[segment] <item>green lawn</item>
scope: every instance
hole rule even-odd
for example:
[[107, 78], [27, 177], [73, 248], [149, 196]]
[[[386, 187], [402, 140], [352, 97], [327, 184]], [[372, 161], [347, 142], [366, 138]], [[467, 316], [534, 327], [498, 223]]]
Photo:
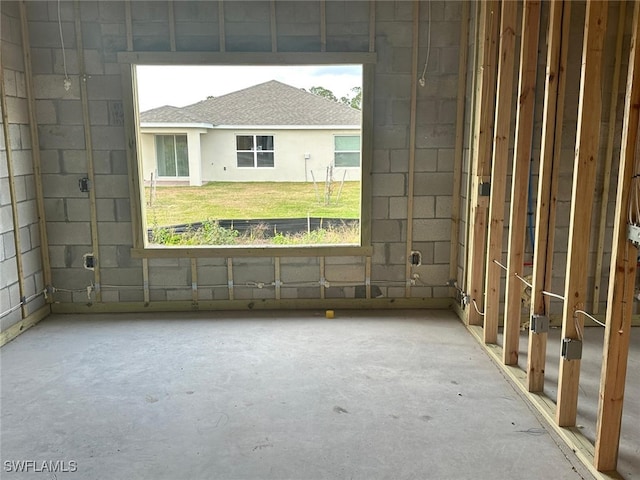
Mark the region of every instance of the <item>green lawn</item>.
[[341, 192], [339, 202], [335, 202], [340, 185], [338, 181], [332, 185], [333, 191], [330, 205], [324, 205], [324, 183], [318, 183], [318, 196], [312, 183], [276, 182], [212, 182], [201, 187], [157, 187], [155, 198], [150, 206], [150, 187], [145, 188], [147, 224], [163, 226], [197, 222], [209, 219], [301, 218], [309, 215], [313, 217], [358, 219], [360, 215], [360, 182], [345, 182]]

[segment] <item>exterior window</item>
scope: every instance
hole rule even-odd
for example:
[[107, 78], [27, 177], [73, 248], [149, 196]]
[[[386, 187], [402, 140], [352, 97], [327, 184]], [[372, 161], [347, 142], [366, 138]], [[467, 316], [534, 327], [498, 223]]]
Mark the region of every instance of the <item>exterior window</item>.
[[237, 168], [274, 168], [274, 137], [267, 135], [236, 135], [237, 159]]
[[351, 135], [349, 136], [334, 136], [334, 167], [360, 167], [360, 135]]
[[159, 177], [189, 177], [189, 169], [187, 139], [187, 135], [156, 135], [156, 147], [157, 169]]

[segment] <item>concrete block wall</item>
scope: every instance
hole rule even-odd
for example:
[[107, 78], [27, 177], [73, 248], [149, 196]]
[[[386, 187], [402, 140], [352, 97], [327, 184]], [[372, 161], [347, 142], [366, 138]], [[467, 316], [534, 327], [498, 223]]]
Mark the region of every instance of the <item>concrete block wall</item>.
[[[85, 303], [96, 295], [85, 288], [95, 282], [95, 273], [82, 267], [82, 256], [87, 253], [97, 254], [103, 302], [143, 302], [143, 261], [131, 257], [132, 230], [123, 118], [123, 94], [117, 52], [127, 50], [126, 4], [122, 2], [93, 1], [79, 2], [85, 72], [79, 75], [74, 3], [63, 0], [59, 6], [65, 49], [60, 42], [57, 5], [53, 2], [28, 2], [28, 12], [46, 213], [53, 286], [59, 289], [55, 301]], [[430, 44], [425, 86], [418, 89], [415, 165], [415, 179], [408, 178], [411, 96], [411, 52], [412, 6], [410, 2], [375, 2], [375, 50], [378, 55], [374, 82], [374, 149], [372, 163], [372, 198], [364, 200], [371, 205], [373, 249], [371, 279], [385, 297], [405, 297], [407, 233], [408, 183], [413, 180], [415, 188], [412, 249], [422, 252], [422, 265], [412, 270], [422, 281], [409, 291], [412, 298], [448, 297], [449, 241], [460, 17], [460, 5], [443, 2], [421, 3], [419, 59], [421, 71]], [[231, 52], [271, 51], [270, 4], [266, 1], [224, 3], [225, 49]], [[218, 2], [186, 1], [173, 3], [177, 51], [220, 51]], [[369, 2], [336, 1], [326, 3], [326, 50], [333, 52], [369, 52]], [[277, 2], [276, 9], [278, 51], [321, 51], [320, 2]], [[169, 2], [130, 2], [133, 51], [167, 51], [171, 50]], [[148, 259], [149, 301], [191, 300], [191, 261], [179, 259]], [[274, 299], [275, 258], [233, 258], [234, 299]], [[321, 262], [319, 257], [281, 257], [281, 299], [320, 299]], [[355, 286], [366, 283], [365, 257], [326, 257], [324, 276], [332, 287], [325, 289], [325, 297], [354, 298]], [[229, 299], [227, 259], [203, 258], [197, 260], [198, 298], [204, 300]], [[92, 231], [90, 197], [78, 189], [78, 180], [89, 173], [88, 146], [93, 156], [97, 233]], [[89, 119], [83, 118], [81, 82], [86, 82]], [[64, 90], [65, 68], [72, 87]], [[92, 145], [86, 145], [85, 128], [90, 130]], [[97, 252], [92, 241], [92, 232], [97, 235]]]
[[[17, 3], [3, 2], [0, 6], [0, 38], [2, 46], [3, 88], [7, 109], [5, 113], [8, 121], [9, 142], [5, 141], [3, 122], [0, 134], [0, 315], [20, 305], [22, 298], [34, 297], [27, 305], [27, 315], [43, 306], [44, 298], [35, 294], [44, 290], [43, 272], [40, 247], [40, 236], [36, 203], [36, 187], [34, 173], [26, 85], [19, 12]], [[4, 331], [24, 318], [20, 308], [0, 318], [0, 331]], [[11, 159], [15, 184], [15, 203], [17, 207], [17, 217], [13, 216], [8, 163]], [[23, 273], [22, 278], [24, 289], [21, 296], [19, 283], [18, 256], [21, 256]], [[16, 250], [15, 237], [16, 229], [19, 233], [20, 244]], [[8, 148], [11, 152], [10, 158], [7, 152]]]

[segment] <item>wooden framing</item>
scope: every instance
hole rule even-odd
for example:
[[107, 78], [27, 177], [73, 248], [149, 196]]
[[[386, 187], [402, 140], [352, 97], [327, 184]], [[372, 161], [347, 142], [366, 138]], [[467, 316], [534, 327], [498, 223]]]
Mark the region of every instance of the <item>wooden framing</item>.
[[326, 0], [320, 0], [320, 48], [321, 52], [326, 52], [327, 37], [326, 30]]
[[325, 257], [323, 256], [319, 258], [319, 263], [320, 287], [320, 291], [319, 291], [321, 299], [325, 299], [325, 288], [326, 290], [325, 284], [326, 280], [325, 271]]
[[[618, 456], [626, 376], [631, 328], [631, 321], [638, 249], [627, 240], [627, 211], [633, 185], [632, 176], [639, 173], [637, 155], [638, 129], [640, 122], [640, 32], [640, 4], [636, 2], [633, 15], [633, 28], [628, 72], [619, 167], [612, 255], [603, 355], [603, 360], [596, 431], [595, 456], [594, 463], [597, 469], [602, 471], [615, 470]], [[639, 195], [636, 187], [634, 194]]]
[[[470, 203], [471, 208], [469, 229], [470, 229], [467, 266], [468, 272], [466, 289], [472, 300], [482, 308], [484, 303], [483, 287], [486, 238], [486, 227], [488, 203], [488, 196], [481, 196], [480, 185], [489, 180], [489, 168], [491, 153], [496, 73], [496, 43], [499, 20], [498, 4], [496, 0], [481, 2], [478, 39], [483, 38], [479, 44], [478, 59], [478, 68], [476, 81], [474, 129]], [[467, 322], [474, 325], [482, 325], [482, 316], [471, 308]]]
[[511, 117], [514, 79], [516, 26], [518, 9], [518, 1], [502, 1], [501, 8], [500, 42], [496, 92], [496, 102], [493, 144], [493, 156], [491, 164], [491, 192], [489, 202], [489, 218], [487, 238], [487, 250], [485, 272], [485, 296], [484, 339], [485, 343], [497, 343], [498, 323], [500, 304], [500, 287], [502, 270], [493, 260], [502, 262], [502, 241], [504, 233], [504, 209], [510, 139], [511, 139]]
[[[585, 237], [590, 230], [600, 131], [602, 55], [607, 22], [607, 1], [595, 1], [587, 2], [585, 24], [576, 143], [576, 154], [573, 179], [572, 197], [564, 298], [562, 339], [581, 340], [580, 333], [584, 323], [582, 315], [576, 315], [575, 310], [585, 308], [588, 267], [589, 242]], [[575, 426], [576, 419], [580, 370], [580, 360], [560, 359], [556, 420], [560, 426]]]
[[0, 348], [39, 322], [51, 313], [51, 306], [48, 304], [43, 306], [18, 322], [4, 330], [0, 332]]
[[411, 279], [412, 266], [409, 261], [413, 245], [413, 235], [415, 176], [416, 121], [417, 109], [417, 100], [419, 37], [419, 20], [420, 4], [419, 0], [413, 0], [413, 6], [411, 74], [410, 113], [409, 124], [409, 145], [408, 176], [407, 205], [405, 260], [405, 298], [411, 297]]
[[28, 315], [28, 306], [23, 302], [26, 294], [25, 287], [20, 227], [17, 202], [16, 187], [14, 172], [13, 159], [13, 151], [9, 129], [10, 127], [7, 109], [6, 95], [4, 77], [4, 64], [0, 63], [0, 107], [2, 118], [2, 124], [6, 153], [7, 171], [9, 183], [9, 193], [11, 202], [11, 206], [13, 225], [13, 232], [19, 291], [22, 317], [24, 320]]
[[598, 237], [596, 253], [596, 265], [594, 277], [594, 285], [591, 312], [595, 314], [599, 313], [600, 288], [602, 281], [602, 274], [605, 238], [606, 225], [607, 221], [608, 202], [611, 179], [611, 172], [613, 156], [619, 88], [619, 83], [621, 71], [622, 50], [626, 16], [626, 8], [627, 4], [624, 0], [619, 2], [618, 20], [615, 53], [615, 61], [610, 102], [608, 122], [607, 142], [604, 167], [603, 168], [603, 176], [600, 213], [598, 227]]
[[142, 262], [143, 284], [143, 294], [144, 302], [145, 306], [148, 306], [150, 302], [149, 274], [149, 260], [143, 257]]
[[365, 259], [365, 293], [366, 299], [371, 299], [371, 276], [372, 258], [368, 255]]
[[[27, 19], [27, 11], [26, 2], [23, 0], [19, 2], [22, 42], [23, 54], [25, 73], [25, 87], [28, 105], [29, 120], [29, 124], [31, 136], [31, 141], [35, 188], [36, 204], [38, 215], [38, 223], [43, 276], [43, 280], [45, 287], [51, 286], [52, 282], [47, 230], [46, 225], [45, 211], [42, 181], [42, 172], [39, 137], [36, 116], [36, 106], [33, 85], [33, 77], [31, 59], [30, 43]], [[51, 302], [52, 298], [47, 296], [47, 302]]]
[[[470, 2], [463, 2], [460, 39], [460, 49], [458, 69], [458, 83], [456, 113], [456, 131], [455, 136], [454, 159], [451, 224], [451, 238], [450, 261], [449, 279], [457, 281], [458, 271], [459, 245], [460, 231], [461, 187], [462, 171], [464, 160], [463, 150], [464, 138], [464, 121], [466, 97], [465, 96], [467, 77], [468, 45], [469, 33]], [[455, 289], [451, 288], [451, 294], [454, 295]]]
[[76, 46], [78, 63], [80, 91], [80, 96], [82, 108], [85, 148], [87, 160], [87, 176], [89, 180], [90, 229], [91, 235], [92, 250], [95, 259], [94, 268], [94, 289], [96, 302], [102, 302], [102, 296], [99, 247], [95, 183], [95, 174], [93, 156], [93, 145], [88, 101], [87, 84], [86, 86], [87, 78], [85, 71], [83, 39], [82, 38], [82, 26], [79, 0], [74, 0], [75, 20]]
[[270, 27], [271, 45], [271, 49], [274, 54], [278, 51], [277, 34], [277, 29], [276, 8], [276, 4], [275, 0], [270, 0]]
[[218, 0], [218, 17], [219, 39], [219, 52], [226, 52], [226, 44], [225, 21], [224, 0]]
[[276, 257], [274, 260], [274, 272], [275, 294], [275, 300], [281, 300], [281, 265], [280, 258]]
[[[566, 81], [566, 68], [569, 45], [569, 33], [571, 10], [571, 1], [555, 0], [550, 3], [549, 28], [545, 82], [545, 93], [543, 110], [541, 155], [539, 168], [537, 198], [531, 303], [531, 314], [549, 315], [549, 298], [543, 295], [542, 291], [551, 291], [552, 269], [555, 231], [555, 224], [562, 127], [564, 108], [564, 96]], [[534, 333], [530, 330], [528, 340], [527, 379], [527, 389], [531, 392], [543, 392], [546, 359], [547, 333]]]
[[369, 52], [375, 52], [375, 38], [376, 30], [375, 25], [376, 15], [375, 4], [375, 0], [369, 0]]
[[229, 300], [234, 300], [234, 286], [233, 267], [233, 263], [232, 258], [227, 258], [227, 267], [228, 289], [228, 294]]
[[521, 58], [519, 75], [518, 98], [516, 117], [514, 154], [512, 172], [512, 179], [507, 266], [505, 301], [503, 351], [505, 364], [517, 364], [520, 326], [522, 280], [515, 275], [523, 276], [523, 270], [525, 247], [527, 199], [528, 185], [530, 177], [532, 142], [534, 119], [541, 4], [539, 0], [524, 0], [522, 22]]
[[133, 51], [133, 32], [132, 19], [131, 4], [131, 0], [125, 0], [124, 4], [125, 10], [125, 24], [126, 28], [127, 48], [129, 52]]
[[197, 258], [191, 258], [190, 261], [191, 280], [192, 300], [195, 306], [198, 302], [198, 277]]
[[169, 37], [170, 49], [172, 52], [176, 52], [176, 28], [175, 17], [174, 0], [168, 0], [167, 8], [168, 8]]

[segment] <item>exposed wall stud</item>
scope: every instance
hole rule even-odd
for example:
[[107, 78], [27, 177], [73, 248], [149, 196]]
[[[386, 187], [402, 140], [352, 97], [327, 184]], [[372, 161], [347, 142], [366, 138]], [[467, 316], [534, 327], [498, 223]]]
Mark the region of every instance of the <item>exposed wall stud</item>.
[[[585, 232], [590, 232], [594, 189], [598, 155], [601, 108], [601, 84], [603, 45], [606, 32], [608, 2], [595, 0], [587, 3], [586, 12], [581, 75], [572, 195], [563, 314], [562, 338], [578, 339], [584, 323], [583, 315], [575, 315], [575, 310], [584, 308], [586, 300], [586, 293], [588, 269], [589, 241], [585, 241]], [[559, 426], [575, 426], [577, 411], [578, 391], [580, 372], [580, 360], [568, 360], [560, 359], [556, 420]]]
[[596, 252], [596, 265], [594, 277], [594, 286], [592, 304], [592, 313], [597, 314], [599, 310], [600, 296], [600, 288], [602, 281], [602, 273], [608, 205], [611, 177], [611, 172], [613, 156], [617, 109], [618, 103], [619, 83], [621, 71], [621, 66], [623, 39], [625, 31], [626, 10], [627, 2], [622, 0], [619, 4], [617, 34], [615, 52], [615, 59], [610, 102], [606, 151], [604, 164], [600, 214], [598, 228], [598, 237]]
[[[471, 2], [463, 2], [460, 39], [460, 46], [458, 70], [458, 83], [456, 113], [456, 128], [454, 154], [453, 187], [452, 197], [450, 267], [449, 279], [458, 279], [458, 259], [460, 231], [461, 189], [462, 170], [464, 161], [463, 149], [464, 141], [465, 114], [467, 71], [470, 8]], [[455, 296], [455, 289], [451, 288], [450, 296]]]
[[612, 255], [603, 355], [596, 434], [594, 466], [600, 471], [610, 471], [616, 468], [619, 447], [626, 377], [631, 331], [631, 321], [638, 249], [626, 240], [627, 213], [633, 187], [634, 194], [638, 195], [637, 185], [633, 185], [633, 176], [639, 173], [638, 164], [638, 129], [640, 122], [640, 3], [636, 2], [633, 17], [633, 26], [623, 121], [622, 142], [619, 167]]
[[227, 258], [227, 268], [228, 288], [228, 292], [229, 300], [234, 300], [234, 288], [233, 267], [233, 263], [232, 258]]
[[[52, 282], [47, 230], [46, 225], [45, 211], [43, 194], [41, 161], [39, 137], [38, 132], [38, 126], [36, 118], [36, 105], [33, 87], [33, 75], [31, 59], [31, 52], [27, 16], [27, 9], [25, 0], [19, 2], [20, 14], [23, 55], [25, 70], [25, 86], [28, 105], [29, 120], [35, 185], [36, 206], [38, 214], [38, 223], [44, 287], [51, 286]], [[50, 302], [54, 300], [50, 294], [46, 300]]]
[[[541, 156], [539, 169], [537, 198], [531, 303], [531, 313], [535, 315], [549, 315], [549, 298], [543, 295], [543, 291], [551, 291], [552, 268], [554, 244], [558, 181], [566, 78], [566, 68], [569, 45], [570, 11], [571, 1], [554, 0], [550, 4], [548, 45], [547, 52], [545, 96], [543, 110]], [[531, 392], [543, 392], [546, 357], [547, 334], [530, 332], [528, 342], [527, 377], [527, 389]]]
[[411, 285], [408, 279], [411, 277], [411, 266], [410, 262], [413, 240], [413, 234], [415, 175], [416, 119], [417, 111], [418, 60], [419, 46], [419, 21], [420, 3], [418, 0], [414, 0], [413, 5], [412, 48], [410, 108], [409, 131], [409, 148], [408, 177], [406, 242], [405, 261], [405, 279], [407, 279], [405, 290], [405, 298], [411, 297]]
[[23, 264], [22, 247], [18, 210], [14, 169], [13, 147], [9, 130], [10, 127], [7, 106], [4, 75], [4, 64], [0, 61], [0, 108], [2, 116], [2, 122], [9, 185], [9, 193], [11, 204], [14, 244], [18, 281], [19, 293], [23, 320], [28, 316], [28, 307], [23, 301], [26, 294]]
[[497, 343], [498, 326], [500, 305], [500, 290], [502, 270], [494, 261], [502, 262], [502, 241], [504, 233], [504, 209], [511, 130], [511, 116], [514, 78], [516, 25], [517, 21], [518, 3], [513, 1], [503, 1], [501, 5], [501, 17], [499, 55], [496, 94], [496, 101], [493, 146], [493, 156], [491, 164], [491, 192], [489, 200], [489, 218], [487, 238], [487, 251], [485, 271], [485, 294], [484, 339], [485, 343]]
[[[91, 187], [89, 190], [89, 195], [91, 234], [92, 248], [93, 252], [99, 252], [98, 226], [97, 217], [94, 164], [93, 157], [93, 145], [91, 129], [91, 123], [89, 111], [87, 85], [88, 78], [85, 71], [84, 52], [82, 29], [79, 0], [75, 0], [74, 4], [76, 40], [79, 76], [80, 93], [84, 126], [84, 131], [85, 149], [87, 161], [87, 174]], [[99, 256], [94, 268], [95, 298], [98, 303], [102, 301], [100, 261]]]
[[[487, 209], [488, 211], [488, 197], [480, 195], [480, 184], [489, 181], [493, 127], [497, 64], [496, 63], [497, 35], [499, 23], [498, 1], [494, 0], [481, 2], [479, 24], [480, 28], [478, 36], [479, 44], [475, 100], [474, 112], [475, 111], [471, 176], [470, 216], [467, 264], [468, 273], [466, 291], [481, 310], [484, 304], [484, 294], [483, 287], [485, 260]], [[468, 320], [471, 325], [482, 325], [482, 316], [474, 309], [470, 309]]]
[[521, 300], [522, 282], [515, 274], [523, 275], [526, 231], [528, 185], [530, 177], [532, 142], [534, 119], [540, 21], [540, 0], [525, 0], [523, 5], [522, 32], [516, 126], [512, 179], [507, 266], [509, 274], [506, 281], [503, 349], [504, 363], [511, 365], [517, 364], [522, 300]]

